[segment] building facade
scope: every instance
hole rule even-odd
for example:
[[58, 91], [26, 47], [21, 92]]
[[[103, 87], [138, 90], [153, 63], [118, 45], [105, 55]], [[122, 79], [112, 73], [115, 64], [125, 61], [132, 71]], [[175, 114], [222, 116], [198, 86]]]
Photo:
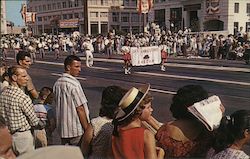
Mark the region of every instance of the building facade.
[[235, 1], [227, 0], [155, 0], [154, 8], [152, 13], [154, 18], [154, 22], [158, 23], [160, 26], [164, 26], [174, 31], [178, 31], [180, 29], [184, 29], [184, 27], [189, 27], [193, 31], [228, 31], [228, 33], [233, 34], [237, 32], [237, 31], [250, 32], [250, 0], [233, 0]]
[[6, 17], [6, 2], [5, 1], [1, 1], [1, 34], [7, 34], [7, 30]]
[[[28, 11], [36, 12], [37, 14], [35, 23], [27, 24], [34, 34], [66, 32], [67, 33], [77, 31], [93, 35], [98, 34], [105, 34], [111, 30], [122, 33], [136, 33], [143, 32], [143, 29], [149, 21], [157, 24], [162, 28], [169, 29], [173, 31], [177, 31], [186, 27], [191, 28], [192, 32], [201, 31], [228, 31], [228, 33], [235, 34], [237, 31], [250, 32], [250, 4], [249, 0], [180, 0], [154, 0], [153, 8], [146, 14], [139, 14], [137, 10], [137, 0], [88, 0], [87, 8], [84, 9], [84, 4], [85, 0], [52, 0], [48, 1], [32, 0], [28, 0]], [[86, 22], [89, 30], [85, 31], [84, 22]]]

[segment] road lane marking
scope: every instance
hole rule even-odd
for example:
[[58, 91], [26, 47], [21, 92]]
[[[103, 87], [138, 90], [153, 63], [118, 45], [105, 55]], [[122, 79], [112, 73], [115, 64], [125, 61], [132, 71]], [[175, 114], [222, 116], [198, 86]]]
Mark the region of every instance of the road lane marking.
[[[51, 75], [56, 76], [62, 77], [61, 76], [63, 75], [59, 73], [51, 73]], [[88, 80], [86, 78], [80, 77], [76, 77], [76, 79], [81, 80]]]
[[143, 72], [136, 72], [134, 73], [139, 74], [153, 76], [165, 77], [172, 78], [183, 79], [194, 80], [207, 81], [221, 83], [234, 84], [246, 86], [250, 86], [250, 83], [244, 82], [233, 81], [225, 80], [214, 79], [208, 78], [195, 77], [187, 76], [173, 75], [161, 74], [157, 73]]
[[101, 67], [91, 66], [93, 67], [89, 67], [91, 68], [99, 70], [103, 70], [110, 71], [112, 69], [108, 68]]
[[176, 93], [177, 92], [163, 90], [155, 89], [151, 88], [150, 91], [156, 92], [160, 93], [169, 94], [175, 95]]

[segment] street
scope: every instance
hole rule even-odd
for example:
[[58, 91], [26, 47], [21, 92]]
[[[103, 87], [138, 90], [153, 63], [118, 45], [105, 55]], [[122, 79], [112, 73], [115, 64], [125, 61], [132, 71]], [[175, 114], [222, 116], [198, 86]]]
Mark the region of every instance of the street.
[[[153, 106], [154, 110], [153, 114], [159, 121], [164, 122], [168, 121], [172, 119], [169, 109], [171, 103], [171, 99], [174, 93], [182, 86], [190, 84], [196, 84], [201, 85], [208, 91], [210, 95], [216, 94], [220, 97], [226, 109], [226, 114], [227, 114], [239, 109], [245, 109], [249, 108], [250, 102], [250, 69], [249, 65], [245, 65], [243, 61], [223, 61], [204, 59], [183, 59], [174, 58], [169, 60], [166, 72], [161, 72], [159, 65], [139, 67], [132, 67], [132, 75], [124, 75], [122, 65], [122, 60], [117, 56], [111, 59], [104, 58], [103, 56], [95, 55], [96, 58], [94, 63], [94, 67], [90, 68], [85, 67], [85, 61], [83, 60], [81, 73], [79, 79], [84, 89], [89, 103], [90, 113], [91, 117], [97, 116], [99, 111], [101, 97], [101, 93], [104, 87], [111, 85], [118, 85], [128, 89], [133, 86], [137, 87], [145, 83], [151, 83], [151, 93], [154, 97]], [[52, 55], [48, 55], [45, 60], [38, 59], [36, 63], [32, 65], [29, 72], [38, 91], [42, 86], [48, 86], [52, 87], [54, 83], [63, 71], [63, 61], [66, 56], [62, 57], [57, 61], [54, 60]]]

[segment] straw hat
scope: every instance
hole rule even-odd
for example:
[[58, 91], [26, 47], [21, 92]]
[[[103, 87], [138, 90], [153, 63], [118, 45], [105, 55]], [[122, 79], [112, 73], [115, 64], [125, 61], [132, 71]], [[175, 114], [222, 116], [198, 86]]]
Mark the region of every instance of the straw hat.
[[120, 101], [119, 104], [119, 108], [117, 114], [115, 118], [118, 122], [120, 122], [124, 120], [132, 114], [136, 109], [144, 98], [148, 92], [150, 88], [150, 84], [146, 84], [138, 88], [133, 87], [126, 93]]

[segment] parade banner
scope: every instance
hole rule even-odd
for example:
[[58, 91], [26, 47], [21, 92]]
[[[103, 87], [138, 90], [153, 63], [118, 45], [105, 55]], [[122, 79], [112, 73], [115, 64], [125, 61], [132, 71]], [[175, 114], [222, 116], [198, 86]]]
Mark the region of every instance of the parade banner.
[[25, 16], [27, 11], [27, 7], [26, 4], [22, 4], [20, 12], [21, 14], [22, 19], [26, 20], [25, 19]]
[[69, 19], [67, 20], [59, 20], [59, 27], [62, 28], [75, 28], [79, 26], [79, 19]]
[[27, 23], [32, 22], [30, 23], [34, 23], [36, 19], [36, 13], [34, 12], [26, 12], [25, 17], [25, 22]]
[[131, 47], [130, 54], [131, 52], [131, 60], [132, 66], [144, 66], [149, 65], [160, 64], [161, 62], [161, 52], [159, 47], [157, 46], [153, 46], [151, 47]]

